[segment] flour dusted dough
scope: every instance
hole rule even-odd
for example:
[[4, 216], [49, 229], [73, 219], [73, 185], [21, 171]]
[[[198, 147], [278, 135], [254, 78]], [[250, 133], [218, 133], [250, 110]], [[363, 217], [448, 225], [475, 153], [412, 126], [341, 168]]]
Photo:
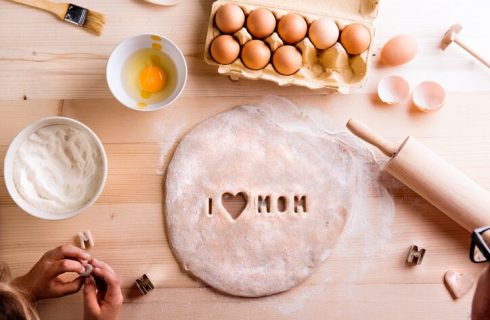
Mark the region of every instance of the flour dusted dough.
[[[169, 238], [175, 254], [183, 268], [218, 290], [234, 295], [254, 297], [273, 294], [290, 289], [308, 277], [316, 266], [330, 255], [335, 244], [349, 219], [351, 205], [355, 198], [363, 197], [363, 190], [358, 189], [358, 181], [363, 179], [359, 166], [369, 166], [365, 148], [360, 151], [349, 146], [352, 141], [344, 134], [330, 134], [314, 125], [311, 119], [284, 100], [278, 100], [278, 106], [241, 106], [218, 115], [201, 123], [183, 138], [176, 150], [167, 171], [166, 190], [166, 215]], [[243, 192], [247, 195], [248, 203], [241, 215], [235, 221], [221, 204], [222, 193], [234, 193]], [[272, 213], [258, 213], [257, 200], [258, 195], [272, 195]], [[307, 212], [295, 212], [291, 199], [292, 195], [307, 195]], [[276, 212], [275, 199], [282, 195], [291, 200], [285, 213]], [[212, 199], [212, 215], [208, 214], [209, 197]]]

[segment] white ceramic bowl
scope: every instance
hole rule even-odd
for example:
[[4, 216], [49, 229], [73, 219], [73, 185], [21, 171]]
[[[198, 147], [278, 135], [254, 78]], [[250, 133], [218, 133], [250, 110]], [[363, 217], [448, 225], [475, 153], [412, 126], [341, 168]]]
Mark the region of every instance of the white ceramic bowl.
[[165, 6], [170, 6], [175, 5], [180, 2], [182, 1], [180, 0], [144, 0], [144, 1], [158, 5]]
[[[185, 86], [187, 78], [187, 67], [185, 59], [182, 53], [179, 49], [173, 42], [166, 38], [158, 35], [147, 34], [143, 34], [125, 40], [115, 47], [109, 58], [106, 71], [107, 82], [112, 93], [117, 100], [130, 109], [141, 111], [153, 111], [161, 109], [169, 105], [179, 97]], [[129, 95], [124, 88], [122, 76], [123, 67], [128, 58], [135, 52], [144, 48], [151, 48], [153, 44], [158, 44], [163, 52], [172, 60], [176, 68], [177, 77], [176, 86], [171, 95], [166, 99], [157, 103], [149, 104], [143, 108], [137, 106], [138, 101]]]
[[[79, 214], [91, 206], [97, 199], [103, 190], [107, 177], [108, 168], [107, 167], [107, 157], [103, 146], [100, 140], [92, 130], [82, 123], [73, 119], [65, 117], [45, 117], [30, 124], [17, 134], [17, 135], [10, 144], [5, 157], [4, 166], [4, 178], [7, 189], [11, 197], [18, 206], [26, 212], [35, 217], [48, 220], [60, 220], [75, 216]], [[101, 180], [93, 198], [80, 208], [63, 213], [55, 213], [44, 211], [33, 206], [24, 200], [18, 192], [13, 180], [13, 163], [18, 150], [27, 137], [39, 129], [51, 125], [68, 125], [87, 132], [95, 142], [100, 151], [103, 164], [101, 170], [103, 170]]]

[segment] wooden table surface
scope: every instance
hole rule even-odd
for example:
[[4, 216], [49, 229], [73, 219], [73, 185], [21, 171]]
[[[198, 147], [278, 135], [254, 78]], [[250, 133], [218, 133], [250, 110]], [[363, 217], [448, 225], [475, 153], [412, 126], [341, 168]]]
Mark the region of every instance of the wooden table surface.
[[[334, 253], [305, 283], [286, 293], [259, 299], [241, 299], [218, 294], [181, 272], [169, 248], [164, 231], [163, 186], [165, 169], [173, 150], [181, 137], [199, 122], [239, 104], [257, 101], [265, 94], [283, 95], [340, 129], [349, 117], [358, 117], [387, 137], [398, 141], [407, 135], [415, 136], [483, 186], [490, 190], [490, 72], [462, 50], [453, 46], [442, 52], [437, 48], [440, 38], [451, 24], [461, 22], [464, 27], [461, 37], [486, 57], [490, 57], [490, 3], [486, 0], [452, 1], [443, 0], [425, 1], [382, 0], [376, 24], [375, 53], [389, 37], [401, 33], [415, 34], [419, 41], [419, 54], [410, 64], [397, 68], [380, 68], [375, 57], [367, 86], [348, 95], [331, 94], [299, 88], [281, 88], [267, 82], [255, 81], [234, 82], [215, 73], [215, 68], [205, 64], [202, 57], [211, 0], [186, 0], [174, 7], [159, 7], [136, 0], [78, 1], [82, 6], [108, 14], [108, 22], [103, 36], [97, 37], [55, 20], [51, 15], [2, 0], [0, 6], [0, 158], [2, 162], [8, 145], [17, 133], [30, 122], [45, 116], [62, 115], [78, 119], [93, 129], [104, 143], [109, 159], [109, 176], [103, 193], [95, 205], [79, 216], [63, 221], [48, 222], [31, 217], [16, 206], [7, 193], [3, 179], [0, 185], [0, 260], [9, 263], [15, 276], [26, 272], [45, 251], [63, 243], [74, 243], [78, 231], [91, 229], [97, 246], [89, 250], [91, 254], [112, 264], [123, 280], [125, 301], [120, 319], [468, 319], [472, 293], [454, 302], [443, 285], [442, 278], [446, 270], [453, 269], [477, 276], [482, 268], [468, 261], [469, 234], [436, 209], [405, 187], [395, 183], [387, 183], [395, 199], [395, 216], [368, 220], [364, 232], [368, 233], [384, 221], [384, 237], [377, 241], [353, 241]], [[152, 113], [141, 113], [126, 109], [113, 99], [105, 81], [105, 66], [112, 48], [121, 40], [140, 33], [160, 34], [170, 38], [183, 50], [189, 67], [188, 83], [182, 97], [168, 109]], [[427, 79], [439, 80], [448, 92], [445, 107], [437, 113], [423, 114], [414, 110], [409, 100], [395, 107], [379, 104], [373, 92], [381, 76], [392, 73], [404, 75], [412, 85]], [[41, 302], [38, 308], [43, 319], [82, 319], [82, 296], [77, 294], [66, 298]], [[133, 288], [134, 280], [144, 273], [150, 273], [158, 287], [145, 297], [137, 297]], [[421, 245], [428, 251], [422, 266], [407, 267], [403, 261], [411, 244]]]

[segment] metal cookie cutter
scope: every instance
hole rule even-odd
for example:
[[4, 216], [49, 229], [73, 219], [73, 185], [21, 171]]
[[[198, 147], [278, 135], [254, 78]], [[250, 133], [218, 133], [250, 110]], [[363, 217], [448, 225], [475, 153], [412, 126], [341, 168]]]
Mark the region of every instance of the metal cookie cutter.
[[420, 248], [420, 250], [417, 245], [411, 245], [407, 256], [406, 262], [410, 264], [414, 264], [419, 265], [421, 264], [426, 251], [424, 248]]
[[144, 275], [136, 280], [136, 285], [141, 292], [142, 294], [143, 292], [144, 295], [149, 294], [147, 293], [155, 288], [153, 284], [146, 274], [142, 274]]

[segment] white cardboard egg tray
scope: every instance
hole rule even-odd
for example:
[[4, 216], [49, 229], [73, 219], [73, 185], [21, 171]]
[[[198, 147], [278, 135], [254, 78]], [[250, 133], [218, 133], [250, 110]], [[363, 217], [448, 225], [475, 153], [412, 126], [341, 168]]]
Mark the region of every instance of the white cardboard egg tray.
[[[348, 92], [349, 88], [360, 87], [365, 83], [369, 69], [371, 53], [373, 48], [374, 28], [371, 21], [363, 21], [331, 15], [321, 15], [297, 10], [285, 9], [263, 5], [259, 5], [227, 0], [218, 0], [213, 3], [210, 16], [204, 54], [205, 61], [209, 64], [218, 66], [218, 73], [229, 76], [233, 80], [244, 78], [255, 80], [259, 79], [271, 81], [281, 86], [295, 85], [302, 86], [312, 89], [332, 89], [344, 93]], [[244, 10], [246, 16], [255, 9], [261, 7], [269, 9], [275, 16], [277, 21], [287, 13], [294, 12], [304, 17], [308, 24], [308, 28], [314, 20], [326, 16], [335, 21], [341, 32], [345, 26], [354, 23], [359, 23], [365, 26], [371, 35], [371, 43], [368, 49], [360, 55], [349, 55], [339, 42], [327, 50], [317, 50], [307, 36], [302, 41], [295, 45], [302, 54], [303, 64], [299, 71], [292, 75], [282, 75], [276, 72], [271, 62], [263, 69], [259, 70], [248, 69], [239, 58], [231, 64], [225, 65], [219, 64], [210, 56], [210, 45], [213, 39], [222, 33], [216, 26], [214, 20], [215, 14], [219, 7], [227, 3], [235, 3]], [[276, 31], [264, 40], [271, 49], [272, 53], [284, 43]], [[242, 46], [253, 38], [245, 26], [233, 35]]]

